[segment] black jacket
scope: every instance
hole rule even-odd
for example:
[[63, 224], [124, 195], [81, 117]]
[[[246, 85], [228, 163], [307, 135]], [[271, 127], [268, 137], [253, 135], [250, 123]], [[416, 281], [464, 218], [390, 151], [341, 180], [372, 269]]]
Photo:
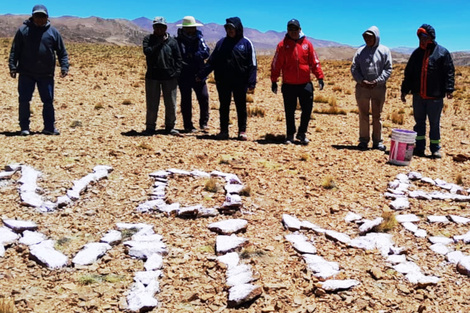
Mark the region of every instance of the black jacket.
[[239, 17], [226, 18], [226, 22], [234, 25], [236, 30], [236, 35], [234, 39], [227, 36], [218, 41], [203, 70], [198, 75], [199, 78], [203, 78], [213, 71], [217, 83], [230, 84], [241, 84], [245, 85], [249, 88], [255, 88], [257, 75], [257, 63], [255, 50], [251, 41], [243, 35], [243, 26]]
[[405, 69], [404, 78], [401, 88], [402, 95], [410, 93], [417, 94], [424, 98], [444, 98], [446, 94], [454, 92], [455, 71], [452, 58], [448, 50], [434, 42], [426, 47], [426, 49], [418, 48], [413, 52], [409, 59]]
[[175, 39], [167, 34], [163, 38], [159, 38], [153, 34], [145, 36], [143, 43], [143, 51], [146, 57], [147, 65], [146, 79], [163, 80], [167, 80], [180, 77], [182, 68], [182, 57], [176, 39]]
[[41, 27], [36, 26], [33, 22], [31, 17], [19, 28], [14, 38], [9, 57], [9, 67], [11, 72], [30, 75], [45, 76], [53, 76], [56, 64], [56, 52], [60, 65], [62, 71], [69, 71], [69, 65], [68, 55], [62, 38], [59, 32], [48, 21], [46, 25]]

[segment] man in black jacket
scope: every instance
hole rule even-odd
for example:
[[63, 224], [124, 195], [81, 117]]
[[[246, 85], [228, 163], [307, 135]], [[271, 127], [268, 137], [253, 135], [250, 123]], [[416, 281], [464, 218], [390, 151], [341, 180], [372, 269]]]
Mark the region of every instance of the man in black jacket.
[[143, 41], [143, 51], [146, 57], [147, 69], [145, 78], [146, 102], [147, 109], [146, 116], [146, 128], [145, 133], [151, 135], [155, 133], [160, 98], [160, 94], [163, 94], [165, 109], [165, 130], [167, 134], [177, 135], [179, 132], [174, 128], [176, 121], [176, 108], [177, 80], [181, 73], [182, 65], [182, 57], [176, 40], [167, 33], [167, 27], [165, 18], [161, 17], [156, 17], [153, 21], [153, 33], [146, 36]]
[[433, 158], [441, 158], [440, 133], [440, 119], [443, 106], [443, 98], [451, 99], [454, 88], [454, 80], [455, 71], [452, 58], [448, 50], [436, 43], [435, 38], [435, 30], [431, 25], [423, 24], [417, 31], [420, 46], [411, 55], [405, 69], [404, 78], [401, 88], [401, 99], [405, 104], [407, 93], [413, 93], [413, 110], [415, 121], [414, 129], [417, 133], [414, 155], [421, 156], [425, 156], [426, 141], [425, 137], [426, 133], [426, 118], [429, 118], [430, 130], [429, 134], [430, 140], [430, 148]]
[[18, 82], [19, 104], [19, 122], [21, 130], [21, 135], [26, 136], [30, 134], [30, 103], [36, 85], [43, 104], [43, 121], [44, 125], [43, 134], [50, 135], [60, 135], [59, 131], [55, 127], [55, 115], [53, 103], [54, 97], [54, 75], [56, 63], [56, 53], [57, 55], [61, 69], [61, 78], [67, 76], [69, 68], [68, 55], [64, 43], [60, 34], [50, 23], [48, 19], [48, 9], [43, 5], [35, 5], [32, 11], [32, 17], [26, 20], [22, 26], [18, 29], [13, 41], [9, 58], [10, 77], [15, 78], [19, 74]]

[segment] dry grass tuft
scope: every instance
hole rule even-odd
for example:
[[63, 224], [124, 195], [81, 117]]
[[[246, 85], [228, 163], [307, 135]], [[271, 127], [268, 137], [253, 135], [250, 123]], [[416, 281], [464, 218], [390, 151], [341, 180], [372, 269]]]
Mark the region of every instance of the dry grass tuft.
[[327, 103], [329, 102], [329, 98], [327, 96], [321, 95], [317, 95], [315, 96], [314, 97], [314, 102], [321, 103]]
[[382, 213], [383, 222], [378, 226], [377, 227], [377, 231], [382, 232], [386, 232], [390, 231], [395, 227], [399, 224], [398, 223], [395, 217], [395, 216], [394, 212], [388, 211]]
[[265, 117], [266, 113], [266, 110], [263, 108], [258, 106], [254, 106], [254, 107], [249, 106], [247, 109], [247, 116], [250, 117]]
[[308, 161], [310, 159], [310, 155], [308, 153], [304, 153], [300, 156], [300, 160], [303, 161]]
[[15, 313], [17, 312], [14, 305], [14, 301], [11, 299], [5, 298], [1, 298], [0, 301], [0, 313]]
[[321, 186], [325, 189], [333, 189], [337, 187], [336, 182], [334, 180], [333, 176], [329, 175], [327, 175], [323, 180], [321, 184]]
[[71, 129], [72, 128], [82, 127], [83, 126], [82, 122], [78, 120], [74, 120], [70, 125]]
[[217, 184], [217, 180], [214, 178], [209, 178], [206, 182], [204, 186], [204, 190], [210, 192], [215, 193], [217, 192], [219, 188]]
[[126, 100], [123, 100], [122, 104], [125, 105], [132, 105], [133, 104], [132, 100], [128, 99], [124, 99]]
[[404, 116], [404, 114], [401, 114], [397, 112], [393, 112], [391, 115], [390, 119], [394, 124], [403, 125], [405, 121]]
[[456, 175], [456, 184], [460, 185], [461, 186], [465, 185], [464, 184], [464, 182], [463, 175], [459, 173], [459, 174]]
[[94, 109], [97, 110], [104, 109], [104, 106], [102, 102], [99, 102], [95, 104]]
[[138, 148], [145, 150], [153, 150], [153, 148], [149, 143], [145, 142], [141, 142], [138, 146]]
[[240, 196], [250, 197], [251, 195], [251, 187], [249, 186], [245, 186], [239, 193]]

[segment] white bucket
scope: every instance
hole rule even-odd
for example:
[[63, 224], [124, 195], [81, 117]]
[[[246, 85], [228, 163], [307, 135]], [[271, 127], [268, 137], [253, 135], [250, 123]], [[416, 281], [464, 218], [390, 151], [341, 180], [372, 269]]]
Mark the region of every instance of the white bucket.
[[415, 145], [415, 141], [417, 133], [413, 131], [407, 130], [397, 129], [393, 129], [392, 131], [390, 151], [389, 154], [389, 163], [397, 165], [401, 165], [408, 166], [412, 158]]

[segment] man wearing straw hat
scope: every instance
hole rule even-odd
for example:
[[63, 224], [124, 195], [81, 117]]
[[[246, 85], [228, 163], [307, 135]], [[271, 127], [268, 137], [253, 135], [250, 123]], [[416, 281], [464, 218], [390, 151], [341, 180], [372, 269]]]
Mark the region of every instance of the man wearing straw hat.
[[183, 28], [178, 29], [177, 40], [183, 60], [183, 65], [181, 74], [178, 81], [181, 97], [181, 110], [184, 124], [184, 128], [187, 133], [196, 131], [192, 121], [192, 90], [194, 90], [199, 106], [200, 111], [199, 126], [201, 130], [205, 131], [208, 129], [209, 111], [209, 97], [206, 82], [206, 77], [196, 81], [196, 74], [205, 66], [205, 60], [210, 56], [210, 50], [204, 40], [202, 32], [196, 28], [199, 26], [203, 26], [203, 24], [197, 22], [193, 16], [185, 16], [181, 24], [176, 25]]

